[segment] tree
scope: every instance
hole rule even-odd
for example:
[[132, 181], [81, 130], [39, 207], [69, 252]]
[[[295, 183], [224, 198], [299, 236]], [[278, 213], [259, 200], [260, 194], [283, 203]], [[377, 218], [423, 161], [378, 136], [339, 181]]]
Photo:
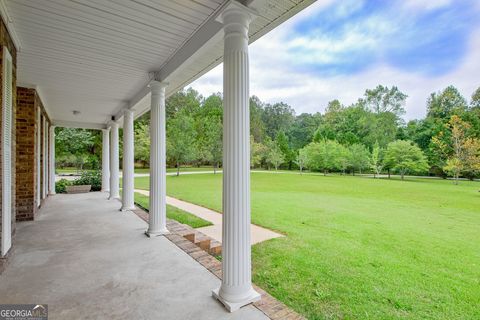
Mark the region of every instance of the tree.
[[282, 153], [284, 158], [283, 162], [287, 163], [288, 167], [288, 169], [291, 169], [292, 163], [295, 159], [295, 155], [292, 149], [290, 148], [288, 139], [284, 132], [283, 131], [279, 131], [276, 137], [275, 142]]
[[453, 114], [461, 114], [467, 110], [467, 103], [464, 97], [460, 93], [454, 86], [449, 86], [441, 92], [431, 94], [427, 102], [427, 118], [429, 117], [447, 122]]
[[267, 156], [268, 152], [268, 148], [263, 144], [258, 142], [255, 142], [253, 135], [251, 135], [250, 140], [251, 151], [250, 152], [250, 162], [251, 168], [254, 168], [261, 165], [265, 160]]
[[351, 156], [350, 155], [350, 150], [346, 147], [340, 144], [338, 146], [336, 161], [337, 165], [336, 165], [339, 170], [341, 170], [344, 175], [350, 163], [349, 160]]
[[295, 162], [298, 166], [302, 175], [303, 171], [303, 167], [304, 168], [306, 164], [308, 159], [307, 156], [305, 149], [300, 149], [297, 155]]
[[312, 170], [317, 171], [323, 171], [325, 176], [329, 170], [334, 170], [338, 169], [338, 160], [340, 144], [338, 142], [331, 140], [324, 140], [320, 142], [313, 142], [308, 145], [304, 148], [306, 154], [307, 160], [307, 167]]
[[265, 125], [266, 133], [270, 138], [275, 139], [276, 135], [280, 131], [286, 132], [290, 128], [294, 121], [295, 117], [295, 112], [292, 107], [285, 103], [281, 102], [272, 105], [268, 104], [264, 107], [262, 115], [262, 120]]
[[476, 91], [472, 94], [470, 106], [471, 109], [480, 109], [480, 87], [476, 89]]
[[166, 114], [167, 120], [176, 116], [176, 114], [182, 110], [184, 110], [191, 115], [195, 114], [198, 110], [200, 108], [201, 102], [203, 99], [201, 95], [195, 90], [189, 87], [187, 90], [178, 91], [169, 97], [166, 101]]
[[350, 154], [349, 152], [349, 163], [352, 169], [352, 174], [354, 175], [355, 174], [355, 170], [357, 170], [361, 173], [363, 169], [367, 168], [369, 166], [370, 160], [370, 154], [367, 148], [362, 144], [354, 144], [349, 147]]
[[223, 135], [223, 129], [222, 122], [221, 118], [213, 117], [209, 117], [204, 119], [206, 124], [207, 124], [205, 132], [204, 131], [205, 146], [208, 150], [206, 159], [213, 164], [214, 174], [219, 165], [222, 160], [223, 150], [223, 143], [222, 139]]
[[194, 122], [192, 117], [187, 110], [182, 110], [177, 113], [174, 118], [169, 121], [167, 127], [167, 155], [172, 162], [174, 162], [177, 168], [177, 177], [179, 174], [180, 165], [192, 160], [195, 158], [195, 150], [194, 146], [195, 136]]
[[464, 121], [458, 115], [453, 115], [448, 124], [450, 131], [450, 145], [443, 144], [442, 139], [436, 142], [445, 153], [449, 152], [445, 150], [450, 150], [446, 165], [443, 169], [452, 175], [456, 184], [458, 184], [459, 177], [462, 172], [473, 177], [475, 173], [479, 170], [478, 165], [480, 157], [480, 140], [472, 137], [468, 137], [467, 133], [471, 126], [470, 124]]
[[375, 179], [377, 175], [380, 175], [383, 168], [383, 163], [382, 159], [383, 153], [383, 149], [381, 149], [378, 143], [378, 142], [374, 145], [370, 159], [370, 166], [374, 173], [374, 177]]
[[101, 131], [96, 130], [69, 128], [57, 128], [56, 131], [56, 151], [55, 149], [57, 163], [60, 164], [74, 165], [79, 170], [84, 170], [84, 165], [88, 164], [90, 168], [95, 169], [98, 167], [101, 150]]
[[428, 170], [429, 166], [425, 156], [421, 149], [411, 141], [397, 140], [388, 144], [385, 154], [385, 163], [388, 167], [393, 169], [399, 172], [403, 181], [404, 179], [404, 175], [409, 172], [422, 172]]
[[404, 107], [406, 99], [408, 96], [400, 91], [396, 86], [390, 88], [379, 85], [374, 89], [367, 89], [364, 95], [367, 107], [371, 109], [375, 114], [389, 113], [394, 114], [397, 118], [406, 113]]
[[223, 136], [223, 130], [222, 119], [223, 117], [222, 98], [220, 94], [213, 94], [204, 101], [202, 106], [198, 111], [195, 116], [197, 155], [203, 160], [207, 161], [213, 165], [215, 174], [216, 170], [222, 160], [223, 142], [222, 140]]
[[311, 114], [303, 113], [296, 117], [290, 129], [286, 132], [289, 139], [290, 145], [292, 149], [297, 150], [302, 148], [312, 141], [314, 133], [318, 128], [321, 123], [322, 117], [320, 113]]
[[149, 163], [150, 153], [150, 136], [149, 131], [150, 129], [148, 124], [144, 123], [139, 123], [141, 124], [136, 125], [134, 129], [134, 136], [135, 140], [134, 147], [134, 154], [135, 160], [141, 162], [144, 168]]
[[278, 168], [285, 160], [283, 153], [277, 144], [272, 144], [269, 151], [267, 156], [266, 161], [274, 166], [275, 170], [278, 170]]
[[258, 97], [252, 96], [249, 101], [250, 111], [250, 133], [254, 138], [256, 142], [261, 142], [264, 140], [266, 132], [265, 124], [262, 119], [264, 110], [263, 109], [263, 104]]
[[371, 148], [377, 141], [381, 147], [385, 147], [390, 142], [394, 140], [397, 134], [398, 128], [402, 121], [401, 116], [405, 114], [404, 105], [408, 96], [402, 92], [395, 86], [390, 88], [380, 85], [373, 89], [367, 89], [364, 95], [364, 99], [358, 103], [364, 103], [365, 107], [374, 113], [368, 117], [369, 125], [369, 129], [365, 141]]

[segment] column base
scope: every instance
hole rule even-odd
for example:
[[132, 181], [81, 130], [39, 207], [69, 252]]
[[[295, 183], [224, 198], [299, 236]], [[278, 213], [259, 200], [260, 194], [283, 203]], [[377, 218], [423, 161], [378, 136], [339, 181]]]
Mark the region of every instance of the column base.
[[101, 192], [108, 192], [109, 194], [110, 190], [108, 189], [102, 189]]
[[50, 196], [56, 195], [56, 193], [54, 192], [52, 193], [47, 194]]
[[242, 301], [236, 302], [232, 302], [228, 301], [220, 296], [219, 292], [221, 288], [217, 288], [219, 289], [212, 290], [212, 295], [213, 297], [221, 302], [229, 312], [233, 312], [238, 310], [242, 307], [260, 300], [262, 296], [258, 293], [252, 288], [251, 291], [248, 296], [243, 299]]
[[159, 231], [148, 231], [150, 230], [145, 231], [145, 235], [150, 238], [155, 237], [166, 235], [171, 233], [166, 229], [165, 230]]
[[134, 206], [124, 207], [122, 206], [120, 210], [121, 212], [122, 210], [122, 212], [135, 210], [135, 207]]

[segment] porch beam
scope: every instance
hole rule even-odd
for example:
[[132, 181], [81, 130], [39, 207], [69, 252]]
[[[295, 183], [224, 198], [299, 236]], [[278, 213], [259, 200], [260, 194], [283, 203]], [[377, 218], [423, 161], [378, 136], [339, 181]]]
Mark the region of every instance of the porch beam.
[[123, 172], [122, 181], [122, 206], [121, 210], [123, 211], [134, 210], [134, 131], [133, 124], [134, 120], [133, 110], [125, 110], [124, 118], [123, 131], [123, 164], [122, 168]]
[[[194, 61], [200, 55], [206, 52], [209, 48], [221, 41], [222, 35], [222, 23], [216, 20], [216, 16], [214, 13], [211, 18], [202, 25], [168, 61], [155, 72], [150, 72], [150, 78], [158, 80], [167, 81]], [[149, 106], [148, 103], [142, 103], [146, 97], [151, 93], [143, 87], [128, 103], [115, 114], [114, 119], [117, 121], [123, 117], [123, 111], [126, 109], [131, 109], [135, 108], [139, 112], [137, 116], [145, 113]], [[173, 93], [178, 88], [171, 88]], [[220, 7], [218, 11], [222, 10]]]
[[78, 122], [72, 121], [52, 120], [53, 124], [58, 127], [75, 128], [87, 129], [100, 130], [106, 129], [107, 127], [105, 124], [95, 123]]
[[166, 127], [165, 104], [165, 90], [167, 83], [157, 81], [153, 81], [149, 84], [151, 92], [151, 108], [150, 131], [151, 144], [150, 151], [150, 178], [149, 217], [149, 225], [145, 235], [150, 237], [163, 235], [168, 233], [166, 225]]
[[110, 130], [109, 128], [107, 129], [102, 129], [102, 192], [109, 192], [110, 190], [109, 180], [110, 178], [110, 166], [109, 168], [110, 160], [109, 140], [110, 134]]
[[222, 246], [222, 280], [221, 287], [212, 292], [213, 296], [223, 303], [231, 313], [248, 304], [260, 300], [260, 294], [253, 289], [251, 279], [250, 199], [250, 136], [249, 113], [249, 69], [248, 36], [249, 24], [255, 16], [255, 12], [235, 1], [230, 1], [220, 17], [224, 31], [224, 72], [223, 84], [224, 104], [223, 127], [223, 195]]
[[119, 199], [119, 126], [117, 122], [112, 122], [111, 125], [110, 151], [110, 193], [109, 200], [115, 199]]

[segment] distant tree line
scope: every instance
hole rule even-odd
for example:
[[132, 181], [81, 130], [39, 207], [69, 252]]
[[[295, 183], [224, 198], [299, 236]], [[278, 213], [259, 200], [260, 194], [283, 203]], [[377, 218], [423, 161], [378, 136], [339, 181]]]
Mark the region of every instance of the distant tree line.
[[[329, 101], [324, 113], [304, 113], [297, 115], [292, 107], [285, 103], [265, 103], [255, 96], [250, 97], [251, 168], [280, 169], [297, 169], [324, 172], [356, 173], [369, 172], [378, 175], [382, 173], [417, 174], [474, 178], [480, 175], [480, 88], [475, 91], [469, 102], [452, 86], [431, 94], [426, 103], [426, 118], [404, 122], [406, 95], [396, 87], [379, 86], [373, 89], [366, 90], [364, 95], [348, 107], [337, 100]], [[222, 125], [223, 111], [221, 94], [214, 94], [205, 98], [190, 87], [171, 96], [166, 100], [167, 128], [167, 149], [168, 165], [178, 168], [183, 165], [211, 165], [215, 170], [222, 166]], [[150, 146], [149, 131], [149, 112], [135, 121], [135, 160], [142, 166], [148, 167]], [[92, 166], [98, 163], [101, 147], [101, 135], [92, 131], [85, 130], [91, 137], [82, 137], [81, 149], [90, 151]], [[63, 129], [57, 136], [59, 140], [71, 144], [73, 136], [72, 129]], [[67, 156], [75, 163], [76, 152]], [[56, 152], [61, 152], [62, 146]]]

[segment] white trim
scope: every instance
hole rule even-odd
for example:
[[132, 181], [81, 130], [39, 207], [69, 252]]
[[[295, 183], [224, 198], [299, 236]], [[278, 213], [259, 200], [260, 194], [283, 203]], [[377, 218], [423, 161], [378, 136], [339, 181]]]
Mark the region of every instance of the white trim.
[[[5, 46], [3, 52], [3, 59], [2, 98], [2, 154], [2, 204], [1, 208], [2, 220], [1, 249], [1, 256], [5, 256], [11, 248], [12, 241], [11, 236], [12, 234], [11, 225], [13, 217], [12, 210], [12, 141], [13, 119], [13, 64], [11, 54]], [[5, 98], [9, 95], [9, 99]]]
[[76, 122], [72, 121], [52, 120], [53, 125], [57, 127], [78, 128], [89, 129], [100, 130], [108, 128], [105, 124], [95, 123]]
[[21, 44], [18, 36], [14, 28], [13, 21], [10, 17], [5, 1], [6, 0], [0, 0], [0, 14], [4, 22], [12, 40], [16, 48], [17, 52], [17, 53], [21, 51]]

